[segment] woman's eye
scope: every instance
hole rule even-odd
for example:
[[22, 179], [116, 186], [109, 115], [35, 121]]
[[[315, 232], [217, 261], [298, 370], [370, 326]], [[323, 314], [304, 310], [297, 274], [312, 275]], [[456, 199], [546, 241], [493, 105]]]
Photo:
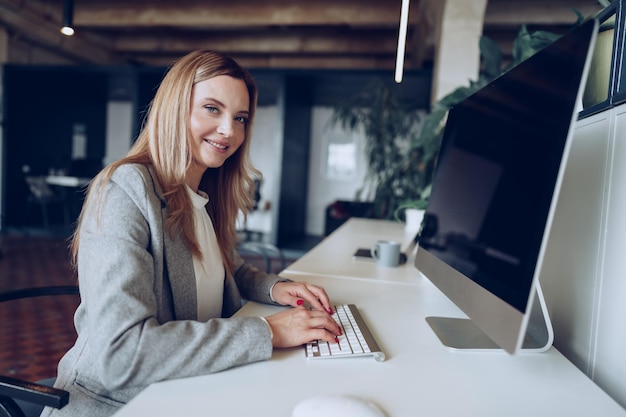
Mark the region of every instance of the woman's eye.
[[238, 116], [234, 118], [236, 121], [241, 123], [243, 124], [247, 124], [249, 119], [243, 116]]
[[204, 107], [206, 108], [205, 109], [212, 113], [214, 113], [218, 111], [217, 107], [212, 106], [208, 105]]

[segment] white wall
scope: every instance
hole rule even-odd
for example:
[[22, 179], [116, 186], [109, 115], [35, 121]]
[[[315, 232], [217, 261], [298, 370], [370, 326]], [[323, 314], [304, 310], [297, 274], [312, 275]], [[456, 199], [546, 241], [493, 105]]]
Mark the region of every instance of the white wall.
[[120, 159], [126, 155], [130, 148], [131, 144], [133, 127], [132, 123], [133, 107], [132, 103], [128, 101], [108, 101], [107, 106], [106, 137], [106, 151], [103, 163], [106, 165]]
[[555, 347], [626, 408], [626, 361], [623, 354], [626, 344], [624, 321], [626, 317], [626, 192], [626, 104], [576, 122], [576, 128], [540, 278], [555, 331]]
[[[334, 109], [327, 107], [315, 107], [312, 112], [311, 142], [310, 147], [308, 198], [306, 224], [306, 234], [314, 236], [323, 236], [325, 225], [325, 211], [327, 206], [337, 199], [354, 200], [356, 191], [362, 186], [366, 170], [366, 164], [364, 148], [364, 134], [345, 131], [337, 126], [331, 126], [330, 121]], [[353, 145], [355, 152], [353, 160], [349, 155], [333, 155], [340, 159], [340, 164], [346, 170], [333, 169], [333, 161], [328, 162], [332, 152], [330, 148], [337, 145], [343, 145], [343, 150], [348, 150]]]
[[278, 106], [263, 106], [257, 108], [250, 147], [251, 159], [254, 166], [263, 173], [263, 182], [260, 190], [261, 194], [261, 208], [269, 203], [269, 210], [259, 210], [249, 214], [246, 226], [248, 230], [260, 232], [266, 234], [268, 241], [273, 241], [271, 235], [274, 231], [272, 226], [276, 223], [275, 217], [279, 199], [282, 150], [282, 141], [281, 114]]

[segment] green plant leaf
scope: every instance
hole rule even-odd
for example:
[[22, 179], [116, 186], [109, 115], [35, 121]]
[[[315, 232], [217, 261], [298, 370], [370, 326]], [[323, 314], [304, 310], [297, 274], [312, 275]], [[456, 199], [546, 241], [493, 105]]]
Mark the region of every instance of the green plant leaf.
[[482, 72], [490, 78], [495, 78], [502, 72], [502, 53], [499, 46], [491, 39], [485, 36], [481, 36], [479, 43], [482, 60]]

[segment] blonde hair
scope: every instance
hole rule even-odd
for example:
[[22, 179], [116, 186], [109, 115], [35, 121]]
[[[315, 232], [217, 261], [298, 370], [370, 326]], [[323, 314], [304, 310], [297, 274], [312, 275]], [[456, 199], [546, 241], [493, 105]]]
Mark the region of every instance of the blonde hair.
[[[221, 254], [228, 273], [233, 273], [234, 259], [233, 251], [237, 244], [236, 221], [240, 212], [247, 213], [253, 205], [254, 177], [260, 177], [260, 173], [253, 167], [249, 157], [251, 131], [255, 113], [258, 93], [255, 82], [248, 72], [228, 56], [217, 52], [201, 50], [192, 52], [180, 59], [171, 67], [162, 81], [150, 105], [145, 123], [137, 139], [126, 157], [109, 165], [98, 174], [88, 191], [85, 205], [97, 196], [91, 194], [95, 185], [106, 184], [117, 167], [129, 163], [137, 163], [151, 166], [162, 189], [167, 202], [166, 230], [172, 236], [180, 235], [188, 248], [194, 255], [201, 256], [194, 228], [191, 202], [185, 188], [185, 175], [192, 163], [191, 138], [189, 131], [190, 109], [193, 85], [219, 75], [227, 75], [245, 82], [249, 96], [249, 122], [246, 126], [244, 141], [237, 151], [219, 168], [209, 168], [203, 176], [199, 188], [210, 196], [207, 210], [213, 221]], [[79, 244], [79, 231], [84, 209], [79, 218], [77, 227], [71, 243], [72, 259], [76, 264]]]

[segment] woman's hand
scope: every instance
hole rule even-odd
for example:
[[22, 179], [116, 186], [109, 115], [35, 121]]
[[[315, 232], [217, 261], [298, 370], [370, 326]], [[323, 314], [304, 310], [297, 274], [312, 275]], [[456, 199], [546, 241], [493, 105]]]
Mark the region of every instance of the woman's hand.
[[272, 343], [274, 347], [284, 348], [298, 346], [309, 342], [313, 340], [322, 340], [332, 343], [337, 343], [337, 336], [341, 334], [341, 330], [339, 326], [327, 312], [316, 310], [311, 310], [301, 307], [285, 310], [267, 317], [266, 319], [272, 329], [273, 335]]
[[314, 309], [329, 314], [333, 313], [329, 298], [324, 289], [318, 286], [302, 282], [278, 282], [273, 286], [272, 297], [277, 303], [284, 305], [289, 305], [295, 307], [303, 306], [306, 301]]
[[[296, 308], [277, 313], [266, 318], [273, 332], [273, 347], [291, 347], [301, 345], [314, 340], [322, 340], [332, 343], [337, 343], [337, 338], [341, 333], [341, 329], [332, 317], [333, 311], [328, 296], [322, 287], [302, 282], [278, 282], [273, 286], [272, 297], [279, 304], [292, 306]], [[304, 307], [307, 302], [311, 309]]]

